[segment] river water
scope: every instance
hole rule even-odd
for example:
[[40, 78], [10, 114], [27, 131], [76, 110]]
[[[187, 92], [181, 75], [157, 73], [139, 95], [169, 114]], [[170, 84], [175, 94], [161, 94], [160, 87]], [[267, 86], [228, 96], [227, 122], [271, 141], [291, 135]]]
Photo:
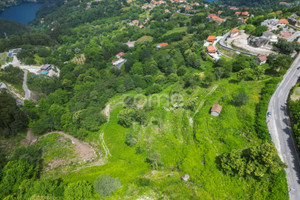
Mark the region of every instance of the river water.
[[41, 3], [25, 2], [19, 5], [6, 8], [1, 14], [0, 12], [0, 18], [13, 21], [19, 22], [24, 24], [27, 25], [28, 23], [36, 18], [36, 13], [42, 5]]

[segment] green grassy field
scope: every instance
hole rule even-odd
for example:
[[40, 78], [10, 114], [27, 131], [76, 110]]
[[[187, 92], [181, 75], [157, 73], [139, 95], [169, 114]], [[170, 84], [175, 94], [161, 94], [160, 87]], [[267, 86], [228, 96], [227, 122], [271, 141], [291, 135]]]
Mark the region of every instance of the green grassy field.
[[175, 28], [171, 30], [170, 30], [163, 35], [162, 37], [167, 36], [174, 33], [179, 33], [186, 32], [187, 31], [187, 27], [177, 27]]
[[147, 41], [152, 42], [153, 41], [153, 37], [149, 36], [143, 36], [137, 40], [138, 43], [147, 42]]
[[[268, 179], [259, 181], [251, 177], [243, 178], [236, 176], [232, 177], [222, 173], [218, 166], [217, 157], [234, 149], [243, 149], [261, 143], [254, 130], [255, 106], [259, 100], [259, 93], [265, 82], [248, 82], [232, 83], [228, 80], [223, 80], [213, 84], [210, 88], [195, 87], [191, 92], [180, 87], [179, 83], [169, 87], [156, 96], [162, 98], [159, 105], [156, 98], [151, 100], [155, 108], [149, 112], [146, 125], [135, 124], [129, 128], [125, 128], [118, 124], [118, 114], [123, 108], [121, 95], [111, 101], [112, 110], [110, 114], [110, 121], [103, 125], [99, 133], [89, 136], [90, 140], [99, 140], [99, 134], [104, 133], [104, 140], [111, 154], [108, 158], [107, 165], [90, 167], [63, 176], [64, 180], [68, 182], [79, 180], [93, 181], [102, 174], [108, 174], [120, 178], [123, 186], [111, 199], [121, 196], [131, 199], [145, 194], [163, 197], [165, 195], [173, 199], [263, 199], [269, 194], [268, 185]], [[171, 91], [176, 92], [182, 97], [182, 101], [185, 105], [191, 99], [197, 99], [195, 111], [187, 110], [182, 107], [177, 107], [170, 103], [168, 95]], [[245, 89], [250, 98], [249, 103], [238, 108], [232, 104], [233, 97], [241, 87]], [[152, 171], [151, 165], [145, 162], [146, 158], [153, 153], [160, 155], [162, 165], [156, 170]], [[133, 132], [137, 137], [137, 143], [133, 148], [125, 144], [125, 136], [127, 132]], [[211, 116], [209, 112], [213, 104], [222, 104], [223, 109], [219, 117]], [[184, 182], [180, 177], [184, 174], [190, 174], [190, 181]], [[138, 182], [141, 178], [147, 180], [146, 187]], [[106, 154], [102, 148], [103, 157]]]

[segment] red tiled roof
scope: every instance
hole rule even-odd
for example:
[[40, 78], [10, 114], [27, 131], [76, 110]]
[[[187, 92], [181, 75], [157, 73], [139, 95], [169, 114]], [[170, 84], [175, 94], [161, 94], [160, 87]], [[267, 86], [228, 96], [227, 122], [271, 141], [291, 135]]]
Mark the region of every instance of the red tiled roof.
[[289, 24], [289, 22], [285, 19], [283, 18], [279, 20], [279, 23], [282, 24]]
[[220, 113], [222, 109], [222, 106], [218, 104], [214, 104], [212, 107], [211, 112], [216, 112]]
[[219, 15], [223, 13], [222, 12], [224, 11], [220, 10], [218, 12]]
[[249, 12], [242, 12], [242, 15], [246, 16], [249, 15]]
[[234, 33], [238, 33], [240, 31], [238, 29], [234, 29], [230, 32]]
[[125, 53], [123, 52], [121, 52], [116, 55], [120, 57], [121, 57], [125, 55]]
[[166, 46], [168, 46], [168, 43], [161, 43], [160, 45], [161, 47]]
[[225, 21], [225, 20], [220, 18], [214, 14], [209, 14], [209, 18], [210, 16], [214, 21], [221, 22]]
[[240, 15], [242, 13], [238, 11], [239, 12], [235, 12], [236, 15]]
[[211, 46], [207, 46], [207, 51], [210, 53], [216, 53], [216, 50], [214, 46], [210, 45]]
[[210, 35], [212, 36], [208, 36], [207, 41], [214, 42], [215, 41], [215, 37], [217, 36]]
[[266, 55], [262, 55], [257, 57], [261, 62], [267, 61], [267, 56]]
[[293, 35], [292, 33], [285, 31], [287, 32], [282, 32], [279, 37], [285, 39], [287, 39]]

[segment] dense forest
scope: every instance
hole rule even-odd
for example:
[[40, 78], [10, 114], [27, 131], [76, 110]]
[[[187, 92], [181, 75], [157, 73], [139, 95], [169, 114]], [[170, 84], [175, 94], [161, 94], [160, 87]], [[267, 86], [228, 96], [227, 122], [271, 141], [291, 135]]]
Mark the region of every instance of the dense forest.
[[[282, 52], [270, 54], [266, 63], [256, 62], [255, 57], [223, 49], [216, 44], [222, 53], [219, 59], [214, 59], [207, 53], [206, 40], [210, 35], [222, 36], [237, 26], [247, 34], [261, 35], [266, 28], [259, 25], [265, 19], [289, 17], [292, 13], [299, 13], [299, 8], [287, 8], [275, 10], [255, 9], [247, 22], [239, 20], [232, 10], [224, 7], [225, 22], [221, 24], [207, 20], [209, 13], [216, 13], [221, 9], [212, 2], [208, 11], [199, 0], [196, 14], [181, 13], [182, 5], [168, 2], [153, 9], [142, 9], [142, 5], [150, 2], [142, 0], [133, 2], [122, 0], [84, 1], [75, 0], [61, 3], [51, 2], [45, 4], [38, 13], [38, 17], [28, 27], [29, 32], [0, 39], [0, 50], [4, 56], [9, 49], [22, 48], [17, 57], [24, 65], [32, 67], [51, 63], [60, 76], [50, 76], [29, 72], [27, 78], [28, 88], [39, 97], [24, 101], [24, 106], [18, 107], [7, 89], [1, 94], [0, 115], [0, 137], [4, 144], [15, 144], [13, 149], [0, 147], [0, 199], [202, 199], [289, 199], [285, 170], [286, 166], [279, 158], [265, 123], [268, 102], [277, 85], [292, 63], [291, 52], [300, 51], [299, 44], [295, 41], [289, 43], [281, 40], [276, 47]], [[20, 85], [24, 75], [21, 69], [9, 66], [0, 71], [0, 81], [10, 85]], [[222, 110], [218, 118], [209, 114], [214, 104], [222, 105]], [[34, 142], [28, 142], [28, 136], [35, 138]], [[86, 154], [80, 147], [91, 150]], [[122, 65], [114, 64], [121, 59]]]
[[12, 35], [21, 35], [29, 31], [27, 27], [24, 25], [20, 23], [6, 20], [0, 19], [0, 38], [4, 38]]

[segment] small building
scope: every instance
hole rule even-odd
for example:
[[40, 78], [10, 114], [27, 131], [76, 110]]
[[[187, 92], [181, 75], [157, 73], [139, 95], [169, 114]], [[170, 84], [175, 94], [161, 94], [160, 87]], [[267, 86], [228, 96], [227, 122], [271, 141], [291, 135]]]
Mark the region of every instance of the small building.
[[10, 49], [7, 55], [9, 57], [13, 57], [17, 55], [22, 49], [21, 48], [18, 48], [14, 49]]
[[281, 38], [287, 40], [294, 34], [288, 31], [283, 31], [285, 32], [280, 32], [282, 33], [278, 36]]
[[248, 39], [248, 44], [254, 47], [262, 47], [268, 45], [270, 41], [266, 38], [264, 37], [260, 37], [250, 36]]
[[283, 18], [279, 20], [279, 24], [286, 25], [284, 24], [289, 24], [288, 20]]
[[169, 9], [165, 9], [165, 13], [171, 13]]
[[245, 16], [249, 16], [249, 12], [242, 12], [242, 15]]
[[222, 108], [222, 106], [218, 104], [214, 104], [212, 107], [211, 111], [211, 115], [215, 116], [219, 116], [221, 112]]
[[223, 11], [221, 10], [219, 10], [218, 13], [218, 15], [221, 15]]
[[124, 52], [121, 52], [117, 54], [116, 57], [119, 58], [123, 57], [125, 54]]
[[237, 10], [239, 9], [235, 6], [230, 6], [230, 8], [229, 6], [230, 10]]
[[208, 37], [206, 41], [210, 43], [213, 43], [215, 40], [216, 36], [212, 35], [208, 36]]
[[292, 15], [288, 18], [288, 22], [292, 25], [299, 27], [300, 27], [300, 20], [298, 16], [296, 15], [298, 14], [294, 14]]
[[267, 56], [265, 55], [260, 55], [262, 56], [257, 56], [255, 59], [256, 62], [260, 65], [265, 64], [267, 60]]
[[269, 39], [269, 41], [273, 43], [277, 43], [278, 41], [278, 36], [270, 31], [265, 31], [262, 36], [268, 39]]
[[112, 61], [112, 64], [118, 68], [119, 70], [121, 68], [124, 63], [126, 63], [127, 60], [122, 58], [121, 58], [116, 61]]
[[160, 43], [162, 44], [158, 44], [157, 43], [156, 48], [161, 48], [169, 45], [167, 44], [169, 43]]
[[240, 15], [241, 13], [242, 12], [239, 11], [235, 12], [235, 15]]
[[235, 37], [239, 35], [239, 30], [237, 29], [233, 29], [231, 32], [230, 36], [233, 37]]
[[52, 69], [52, 65], [50, 64], [45, 64], [41, 66], [41, 70], [40, 68], [42, 74], [48, 74], [48, 72]]
[[216, 53], [217, 52], [214, 46], [212, 45], [208, 46], [207, 47], [207, 52], [210, 53]]
[[214, 14], [209, 14], [207, 18], [210, 20], [208, 21], [214, 21], [218, 23], [220, 25], [222, 23], [226, 21], [226, 19], [222, 19], [217, 16]]

